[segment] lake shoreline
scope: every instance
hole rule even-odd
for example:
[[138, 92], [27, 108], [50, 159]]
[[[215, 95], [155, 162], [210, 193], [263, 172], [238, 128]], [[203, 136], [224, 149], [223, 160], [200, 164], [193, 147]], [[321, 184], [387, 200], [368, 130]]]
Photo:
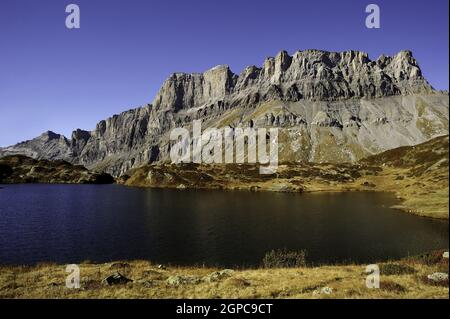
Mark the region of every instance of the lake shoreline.
[[81, 166], [75, 166], [63, 161], [34, 160], [23, 156], [8, 156], [0, 159], [0, 183], [33, 182], [78, 184], [89, 183], [115, 183], [127, 186], [152, 188], [239, 190], [303, 193], [363, 191], [392, 192], [402, 203], [392, 208], [420, 216], [449, 220], [448, 139], [447, 135], [434, 138], [424, 143], [413, 146], [404, 146], [365, 158], [356, 163], [303, 163], [293, 162], [279, 163], [276, 172], [271, 175], [261, 175], [258, 165], [246, 164], [226, 164], [220, 165], [184, 163], [178, 165], [166, 163], [153, 163], [129, 170], [115, 179], [106, 174], [92, 172]]
[[[335, 193], [358, 192], [384, 192], [393, 194], [402, 202], [392, 208], [411, 214], [423, 217], [445, 220], [449, 220], [448, 179], [446, 185], [432, 183], [425, 180], [419, 183], [427, 183], [417, 188], [418, 179], [405, 177], [399, 180], [398, 176], [406, 175], [406, 172], [389, 168], [384, 168], [375, 175], [369, 175], [338, 183], [324, 179], [307, 178], [300, 181], [295, 178], [272, 179], [264, 181], [254, 181], [247, 183], [237, 179], [231, 182], [223, 182], [217, 185], [213, 183], [204, 183], [200, 185], [194, 181], [190, 184], [186, 182], [182, 184], [161, 182], [156, 184], [138, 176], [126, 181], [119, 181], [118, 184], [133, 187], [162, 189], [195, 190], [209, 190], [267, 192], [278, 192], [299, 194], [308, 193]], [[152, 170], [160, 170], [167, 174], [183, 176], [183, 169], [174, 171], [173, 166], [167, 165], [153, 165], [141, 169], [149, 176]], [[216, 169], [208, 166], [205, 170], [209, 176], [215, 176], [209, 172]], [[196, 170], [200, 173], [203, 169], [199, 166]], [[282, 170], [287, 166], [281, 166]], [[221, 178], [219, 173], [217, 179]]]
[[[432, 212], [424, 213], [419, 205], [418, 207], [408, 206], [407, 202], [408, 198], [402, 197], [402, 192], [398, 190], [388, 189], [382, 189], [372, 186], [375, 188], [369, 188], [362, 185], [354, 185], [350, 186], [346, 185], [341, 189], [329, 189], [325, 188], [298, 190], [289, 190], [285, 191], [281, 190], [274, 190], [273, 188], [255, 187], [233, 187], [233, 186], [221, 188], [206, 187], [198, 188], [193, 188], [185, 187], [181, 188], [177, 186], [145, 186], [120, 183], [113, 183], [119, 185], [128, 187], [162, 189], [175, 189], [180, 191], [189, 190], [193, 191], [198, 190], [210, 190], [233, 191], [267, 192], [277, 192], [290, 193], [299, 195], [303, 194], [338, 193], [357, 192], [390, 193], [395, 195], [401, 202], [401, 204], [392, 206], [390, 207], [399, 211], [427, 218], [442, 220], [449, 220], [449, 215], [441, 214], [436, 214]], [[4, 185], [86, 185], [81, 183], [72, 183], [5, 183]], [[441, 206], [443, 211], [448, 207], [448, 203], [443, 202]], [[0, 189], [0, 190], [5, 188], [3, 185]]]
[[[230, 192], [235, 191], [264, 192], [279, 192], [290, 193], [299, 195], [304, 194], [315, 194], [338, 193], [356, 192], [375, 193], [388, 193], [393, 194], [401, 201], [400, 205], [391, 206], [392, 209], [395, 209], [405, 213], [412, 214], [421, 217], [442, 220], [449, 220], [449, 215], [442, 214], [424, 213], [421, 210], [421, 206], [417, 207], [408, 206], [406, 198], [402, 197], [402, 193], [397, 190], [390, 190], [375, 188], [367, 189], [367, 187], [358, 187], [357, 185], [352, 188], [345, 187], [347, 188], [337, 190], [335, 189], [326, 189], [326, 188], [295, 191], [283, 191], [260, 187], [256, 188], [251, 187], [247, 188], [241, 187], [237, 188], [233, 187], [227, 188], [182, 188], [174, 186], [150, 186], [128, 185], [125, 183], [114, 183], [114, 184], [128, 187], [162, 189], [176, 189], [180, 191], [189, 190], [193, 191], [198, 190], [218, 190]], [[86, 185], [79, 183], [8, 183], [10, 184], [5, 183], [4, 185]], [[444, 201], [441, 206], [444, 211], [448, 206]], [[0, 190], [6, 187], [2, 186]], [[425, 198], [422, 202], [426, 202]]]

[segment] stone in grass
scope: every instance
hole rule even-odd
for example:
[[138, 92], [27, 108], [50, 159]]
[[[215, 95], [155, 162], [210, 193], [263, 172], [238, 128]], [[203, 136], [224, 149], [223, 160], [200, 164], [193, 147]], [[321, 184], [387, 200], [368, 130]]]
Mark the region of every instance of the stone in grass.
[[122, 285], [134, 281], [126, 277], [119, 273], [117, 273], [106, 277], [103, 281], [103, 283], [109, 285], [109, 286], [116, 285]]
[[200, 278], [193, 276], [180, 276], [176, 275], [174, 276], [170, 276], [167, 280], [167, 282], [169, 285], [176, 286], [188, 284], [196, 284], [200, 282], [201, 281]]
[[440, 283], [443, 282], [448, 281], [448, 274], [446, 273], [445, 273], [438, 272], [431, 274], [427, 276], [428, 279], [436, 283]]
[[313, 295], [318, 295], [323, 294], [328, 295], [332, 294], [333, 290], [333, 288], [326, 286], [324, 287], [320, 288], [322, 289], [317, 289], [313, 291]]
[[224, 269], [226, 270], [218, 271], [214, 272], [204, 277], [203, 276], [203, 281], [208, 282], [213, 282], [218, 281], [222, 279], [230, 277], [234, 272], [234, 270], [228, 269]]
[[449, 259], [449, 252], [444, 252], [442, 257], [445, 259]]

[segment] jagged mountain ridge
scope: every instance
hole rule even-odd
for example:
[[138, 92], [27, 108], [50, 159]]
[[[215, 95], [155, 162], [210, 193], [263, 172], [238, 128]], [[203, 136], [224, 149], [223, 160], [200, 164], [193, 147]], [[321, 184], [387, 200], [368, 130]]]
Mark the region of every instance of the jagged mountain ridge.
[[410, 51], [402, 51], [393, 57], [383, 56], [374, 61], [370, 60], [365, 52], [349, 51], [339, 53], [315, 50], [297, 51], [292, 57], [282, 50], [275, 58], [267, 58], [261, 68], [249, 66], [237, 76], [226, 66], [219, 66], [202, 73], [187, 74], [175, 73], [167, 79], [151, 104], [119, 114], [98, 123], [94, 131], [75, 130], [70, 140], [58, 134], [47, 132], [35, 139], [0, 149], [0, 155], [21, 154], [40, 159], [61, 159], [93, 169], [102, 170], [118, 176], [130, 169], [155, 161], [168, 161], [168, 134], [172, 128], [182, 126], [189, 127], [193, 120], [201, 118], [203, 127], [245, 126], [266, 127], [280, 127], [280, 161], [341, 162], [354, 161], [366, 156], [400, 146], [416, 144], [440, 135], [448, 134], [448, 95], [434, 91], [424, 78], [417, 62]]
[[366, 53], [358, 51], [348, 51], [339, 53], [316, 50], [297, 51], [292, 57], [286, 51], [282, 51], [274, 58], [270, 57], [266, 59], [262, 67], [250, 66], [246, 68], [238, 75], [234, 74], [227, 65], [221, 65], [202, 73], [187, 74], [183, 73], [175, 73], [165, 81], [161, 89], [152, 103], [156, 107], [168, 107], [176, 110], [196, 107], [219, 100], [228, 101], [231, 105], [254, 104], [258, 102], [279, 99], [290, 101], [297, 101], [303, 99], [319, 101], [328, 100], [339, 100], [351, 98], [374, 98], [402, 94], [423, 93], [432, 91], [432, 88], [423, 77], [421, 70], [410, 51], [402, 51], [393, 57], [382, 55], [375, 61], [370, 60]]

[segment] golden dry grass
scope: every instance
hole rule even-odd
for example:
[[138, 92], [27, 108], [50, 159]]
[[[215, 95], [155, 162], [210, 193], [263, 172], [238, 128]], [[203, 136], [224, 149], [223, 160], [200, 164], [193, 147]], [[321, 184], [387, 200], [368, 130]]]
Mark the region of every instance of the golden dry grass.
[[[162, 269], [147, 261], [121, 262], [118, 267], [111, 266], [118, 263], [94, 264], [86, 263], [80, 264], [81, 276], [81, 289], [66, 289], [65, 282], [67, 274], [64, 265], [44, 264], [31, 267], [0, 267], [0, 298], [445, 298], [449, 298], [448, 282], [443, 285], [433, 284], [424, 279], [429, 274], [439, 271], [448, 271], [448, 259], [439, 258], [431, 261], [429, 257], [423, 259], [415, 258], [395, 262], [394, 272], [383, 274], [383, 265], [392, 265], [392, 263], [380, 263], [382, 272], [379, 289], [368, 289], [365, 284], [367, 274], [364, 265], [346, 265], [277, 269], [252, 269], [236, 270], [229, 275], [214, 281], [206, 281], [204, 277], [218, 270], [213, 268], [169, 267]], [[102, 283], [102, 279], [118, 271], [134, 281], [127, 284], [110, 286]], [[187, 276], [196, 280], [192, 283], [172, 285], [166, 280], [171, 276]], [[324, 287], [331, 287], [332, 294], [316, 293]], [[402, 272], [398, 265], [408, 265], [413, 271]]]

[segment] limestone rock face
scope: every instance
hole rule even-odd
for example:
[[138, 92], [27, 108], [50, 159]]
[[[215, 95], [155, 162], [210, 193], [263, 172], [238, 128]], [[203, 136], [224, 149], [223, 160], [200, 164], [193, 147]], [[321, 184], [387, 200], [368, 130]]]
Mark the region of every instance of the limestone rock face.
[[[377, 61], [371, 61], [366, 53], [357, 51], [348, 51], [339, 53], [315, 50], [297, 51], [292, 57], [286, 51], [282, 51], [273, 58], [267, 58], [261, 69], [254, 66], [247, 67], [240, 75], [233, 74], [227, 66], [218, 66], [201, 74], [173, 74], [164, 84], [154, 101], [152, 105], [165, 107], [176, 110], [201, 106], [206, 103], [213, 103], [219, 100], [228, 100], [234, 105], [247, 102], [251, 103], [271, 100], [277, 98], [289, 101], [302, 99], [320, 101], [325, 100], [329, 101], [353, 98], [371, 98], [389, 96], [401, 94], [424, 93], [431, 92], [432, 88], [423, 77], [420, 69], [410, 51], [402, 51], [393, 57], [381, 56]], [[245, 100], [249, 96], [258, 96], [257, 101]]]
[[279, 127], [279, 161], [314, 162], [352, 162], [366, 156], [404, 145], [414, 145], [440, 135], [448, 134], [448, 94], [435, 91], [424, 78], [417, 62], [410, 51], [402, 51], [391, 57], [382, 55], [376, 60], [370, 60], [366, 53], [357, 51], [333, 52], [314, 50], [297, 51], [291, 56], [285, 51], [266, 59], [261, 67], [249, 66], [239, 74], [234, 74], [226, 64], [215, 67], [203, 73], [174, 73], [164, 83], [151, 104], [124, 112], [99, 122], [93, 131], [75, 130], [70, 140], [58, 134], [48, 132], [32, 140], [1, 149], [0, 156], [20, 154], [39, 159], [62, 159], [74, 164], [82, 164], [88, 168], [107, 172], [117, 177], [132, 169], [155, 161], [164, 162], [169, 161], [169, 133], [175, 127], [191, 128], [193, 120], [201, 120], [203, 130], [209, 127]]
[[223, 100], [230, 94], [236, 80], [237, 76], [232, 73], [227, 65], [219, 65], [201, 74], [192, 74], [176, 73], [169, 77], [164, 83], [161, 89], [157, 95], [153, 103], [155, 107], [170, 109], [177, 111], [181, 109], [186, 109], [198, 106], [211, 101]]
[[47, 131], [32, 140], [21, 142], [13, 146], [4, 148], [0, 148], [0, 157], [8, 155], [22, 155], [37, 159], [43, 159], [56, 160], [65, 159], [71, 157], [71, 142], [65, 137], [63, 135], [57, 134], [51, 131]]

